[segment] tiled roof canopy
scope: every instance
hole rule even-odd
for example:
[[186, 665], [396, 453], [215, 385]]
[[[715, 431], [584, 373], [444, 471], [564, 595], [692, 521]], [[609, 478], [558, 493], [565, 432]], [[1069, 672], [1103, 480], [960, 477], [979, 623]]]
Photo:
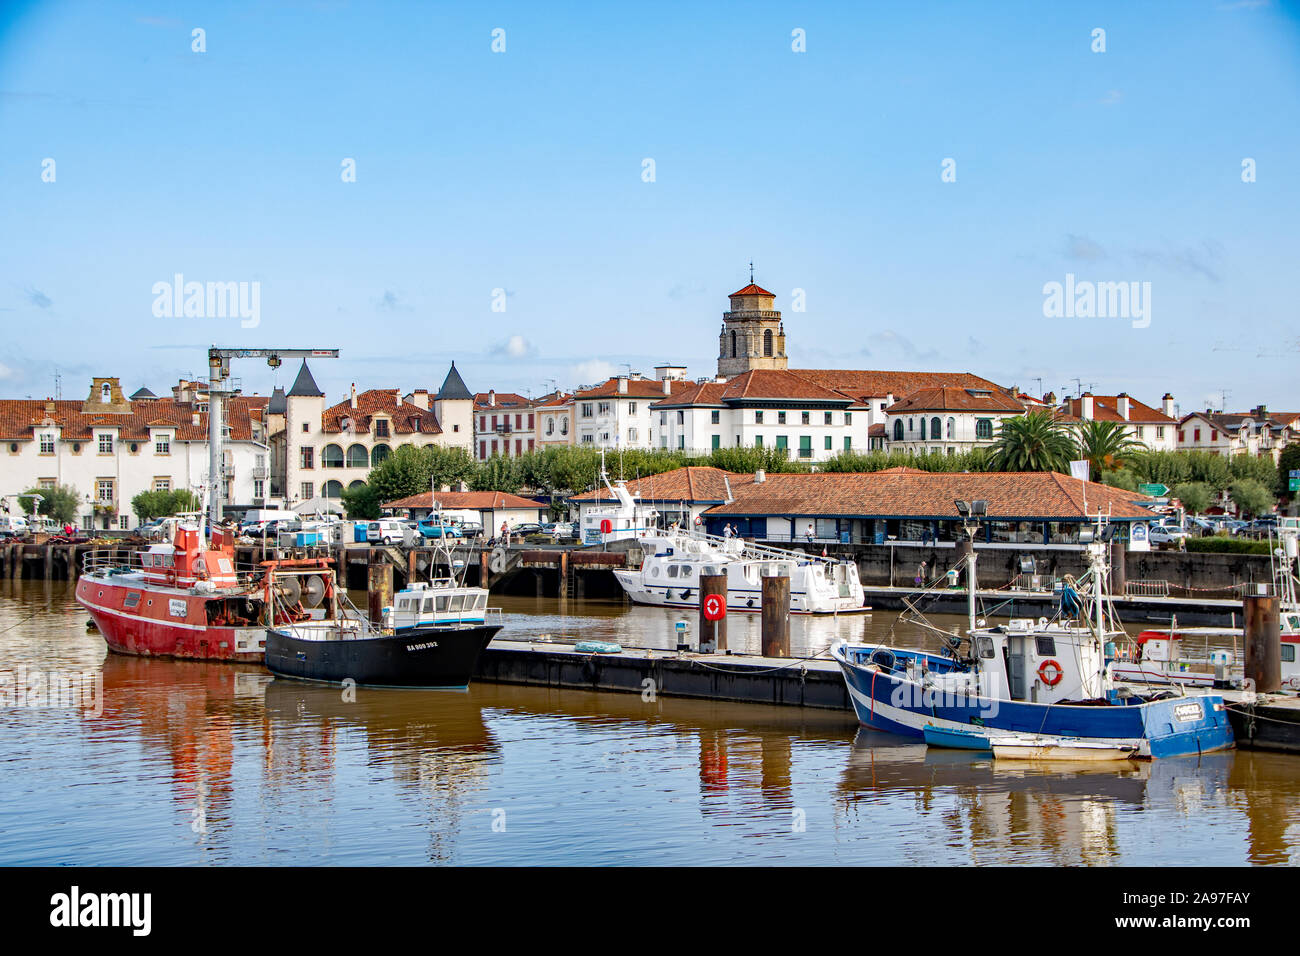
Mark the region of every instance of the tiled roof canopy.
[[[170, 398], [158, 398], [132, 404], [130, 414], [84, 414], [81, 401], [0, 400], [0, 441], [32, 440], [37, 430], [48, 422], [58, 426], [63, 441], [89, 441], [93, 436], [93, 427], [113, 427], [118, 429], [119, 440], [148, 440], [150, 427], [173, 429], [178, 441], [207, 441], [207, 412], [198, 412], [198, 423], [194, 424], [195, 406], [189, 403], [178, 403]], [[225, 403], [231, 441], [248, 441], [252, 439], [252, 421], [260, 419], [266, 397], [236, 395], [226, 399]]]
[[[439, 492], [436, 497], [439, 505], [445, 509], [481, 510], [525, 509], [530, 510], [539, 510], [546, 507], [536, 501], [508, 493], [488, 491], [479, 492]], [[432, 509], [433, 497], [432, 492], [426, 492], [383, 504], [382, 508], [397, 509]]]

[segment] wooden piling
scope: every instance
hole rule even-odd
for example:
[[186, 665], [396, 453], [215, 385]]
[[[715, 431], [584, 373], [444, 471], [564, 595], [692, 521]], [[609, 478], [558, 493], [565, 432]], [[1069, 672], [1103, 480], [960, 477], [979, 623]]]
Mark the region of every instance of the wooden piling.
[[789, 576], [766, 576], [761, 578], [762, 586], [761, 622], [762, 626], [761, 648], [763, 656], [774, 657], [790, 657], [790, 628], [791, 582]]
[[[713, 653], [727, 650], [727, 618], [725, 614], [727, 598], [727, 576], [722, 574], [700, 574], [698, 626], [699, 646], [699, 653]], [[705, 602], [710, 595], [718, 599], [725, 615], [717, 620], [709, 620], [705, 615]]]
[[1281, 686], [1281, 651], [1279, 605], [1278, 596], [1269, 594], [1248, 594], [1243, 597], [1245, 654], [1244, 676], [1254, 682], [1254, 689], [1260, 693], [1277, 692]]
[[1110, 595], [1122, 597], [1125, 595], [1127, 579], [1126, 572], [1126, 543], [1117, 537], [1112, 539], [1110, 554], [1111, 576]]
[[368, 564], [368, 604], [369, 616], [372, 623], [381, 623], [383, 607], [391, 606], [393, 598], [393, 566], [385, 560]]

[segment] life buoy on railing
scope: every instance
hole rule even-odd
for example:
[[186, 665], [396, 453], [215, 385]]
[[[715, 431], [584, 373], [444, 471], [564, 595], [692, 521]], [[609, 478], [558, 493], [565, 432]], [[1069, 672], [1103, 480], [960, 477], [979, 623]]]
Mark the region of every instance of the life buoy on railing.
[[1063, 669], [1059, 663], [1053, 659], [1043, 660], [1038, 669], [1038, 676], [1047, 687], [1054, 687], [1063, 679]]

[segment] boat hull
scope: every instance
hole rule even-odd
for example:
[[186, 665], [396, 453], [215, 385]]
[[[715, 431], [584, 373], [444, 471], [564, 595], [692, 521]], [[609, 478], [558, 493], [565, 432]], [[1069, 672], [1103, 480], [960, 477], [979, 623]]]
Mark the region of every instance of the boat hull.
[[1142, 757], [1169, 757], [1209, 752], [1232, 747], [1234, 739], [1222, 698], [1215, 694], [1172, 698], [1150, 702], [1123, 704], [1093, 703], [1088, 704], [1056, 703], [1050, 705], [963, 695], [942, 695], [900, 675], [848, 660], [843, 645], [834, 646], [831, 653], [842, 670], [858, 722], [873, 729], [910, 737], [924, 737], [926, 724], [965, 732], [1011, 733], [1085, 739], [1122, 746], [1138, 740]]
[[[632, 603], [654, 606], [687, 609], [699, 609], [699, 588], [644, 584], [641, 571], [617, 570], [613, 573]], [[805, 591], [791, 591], [791, 614], [840, 614], [870, 612], [871, 608], [865, 605], [863, 593], [845, 598], [810, 599]], [[761, 589], [746, 590], [729, 588], [727, 592], [727, 612], [748, 613], [761, 613]]]
[[479, 656], [502, 626], [493, 624], [451, 628], [439, 627], [406, 629], [397, 634], [346, 640], [314, 640], [295, 637], [290, 628], [272, 628], [266, 630], [266, 665], [276, 676], [332, 683], [354, 681], [357, 685], [438, 689], [462, 689], [468, 686]]
[[265, 637], [264, 627], [215, 626], [208, 624], [207, 602], [230, 597], [225, 594], [196, 594], [186, 589], [153, 587], [127, 575], [84, 575], [78, 580], [76, 595], [78, 602], [87, 610], [110, 650], [117, 653], [138, 656], [249, 663], [262, 663]]

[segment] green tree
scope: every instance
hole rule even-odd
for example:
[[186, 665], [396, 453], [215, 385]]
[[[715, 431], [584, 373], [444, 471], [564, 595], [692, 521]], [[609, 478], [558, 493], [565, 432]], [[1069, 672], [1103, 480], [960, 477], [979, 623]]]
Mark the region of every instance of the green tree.
[[788, 449], [771, 446], [760, 447], [730, 447], [714, 449], [705, 464], [727, 471], [749, 474], [761, 469], [769, 473], [809, 472], [810, 468], [807, 463], [790, 460]]
[[381, 503], [378, 493], [369, 485], [364, 483], [343, 489], [341, 496], [341, 500], [346, 510], [348, 519], [355, 520], [373, 520], [379, 518], [381, 514]]
[[1194, 514], [1199, 514], [1203, 512], [1210, 506], [1214, 499], [1214, 494], [1207, 484], [1199, 482], [1185, 482], [1173, 487], [1172, 492], [1173, 496], [1181, 502], [1184, 508]]
[[458, 447], [401, 445], [397, 447], [389, 456], [371, 470], [366, 483], [373, 489], [381, 504], [418, 494], [431, 491], [435, 480], [439, 487], [450, 486], [469, 479], [474, 471], [475, 464], [467, 450]]
[[1103, 470], [1100, 481], [1109, 486], [1120, 488], [1127, 491], [1136, 492], [1139, 484], [1138, 476], [1129, 468], [1124, 467], [1114, 470]]
[[1049, 471], [1068, 472], [1069, 462], [1075, 450], [1074, 442], [1064, 426], [1050, 411], [1031, 411], [1022, 416], [1003, 418], [993, 449], [991, 465], [995, 471]]
[[1237, 506], [1242, 514], [1257, 515], [1271, 511], [1274, 505], [1274, 499], [1269, 489], [1254, 479], [1242, 479], [1231, 483], [1228, 490], [1230, 498]]
[[478, 462], [469, 480], [470, 488], [476, 491], [496, 491], [514, 494], [519, 492], [523, 484], [523, 472], [518, 459], [500, 455], [494, 455], [484, 461]]
[[1136, 452], [1130, 459], [1128, 465], [1143, 483], [1158, 483], [1171, 487], [1192, 480], [1191, 472], [1186, 452], [1154, 450]]
[[1077, 428], [1075, 439], [1077, 458], [1090, 462], [1090, 478], [1096, 482], [1105, 470], [1113, 470], [1124, 465], [1125, 459], [1144, 446], [1129, 435], [1124, 425], [1118, 422], [1091, 420], [1081, 423]]
[[131, 507], [139, 522], [143, 523], [157, 518], [166, 517], [182, 512], [192, 512], [201, 509], [201, 500], [189, 490], [178, 489], [164, 491], [160, 490], [140, 492], [131, 499]]
[[57, 485], [52, 488], [30, 488], [23, 495], [40, 495], [39, 507], [35, 498], [25, 496], [19, 500], [24, 513], [30, 516], [35, 508], [38, 514], [49, 517], [61, 526], [75, 521], [81, 502], [80, 496], [74, 487], [69, 485]]
[[1270, 456], [1256, 456], [1245, 453], [1231, 457], [1228, 461], [1229, 476], [1233, 479], [1252, 479], [1267, 487], [1272, 488], [1277, 484], [1277, 475], [1278, 469]]
[[1296, 494], [1291, 492], [1289, 486], [1289, 473], [1293, 470], [1300, 470], [1300, 443], [1287, 446], [1282, 452], [1276, 469], [1277, 473], [1275, 481], [1275, 495], [1280, 498], [1295, 498]]

